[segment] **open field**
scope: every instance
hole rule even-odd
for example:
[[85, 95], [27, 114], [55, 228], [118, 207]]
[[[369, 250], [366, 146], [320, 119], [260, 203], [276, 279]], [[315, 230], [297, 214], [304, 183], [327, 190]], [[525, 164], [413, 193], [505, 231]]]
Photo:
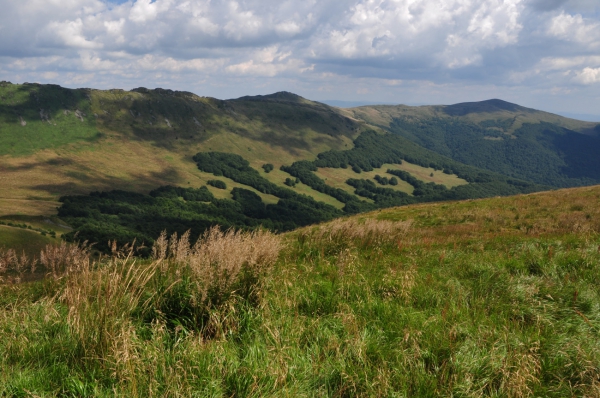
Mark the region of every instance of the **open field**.
[[444, 185], [448, 188], [468, 184], [468, 182], [460, 178], [454, 174], [446, 174], [439, 170], [435, 170], [429, 167], [424, 167], [404, 161], [401, 165], [396, 165], [396, 168], [407, 172], [418, 179], [427, 183], [432, 182], [438, 184]]
[[[247, 238], [220, 238], [204, 242], [196, 255], [176, 243], [156, 259], [132, 262], [121, 257], [63, 278], [0, 288], [0, 395], [87, 396], [298, 396], [555, 397], [600, 395], [600, 289], [597, 282], [600, 269], [600, 186], [500, 198], [415, 205], [378, 211], [299, 230], [283, 235], [281, 243], [267, 234], [247, 246]], [[254, 247], [271, 254], [282, 244], [278, 260], [256, 268], [261, 273], [234, 288], [203, 296], [197, 275], [205, 275], [199, 265], [207, 247], [240, 247], [234, 250], [214, 251], [217, 264], [248, 264]], [[215, 298], [213, 306], [201, 307], [197, 297]]]

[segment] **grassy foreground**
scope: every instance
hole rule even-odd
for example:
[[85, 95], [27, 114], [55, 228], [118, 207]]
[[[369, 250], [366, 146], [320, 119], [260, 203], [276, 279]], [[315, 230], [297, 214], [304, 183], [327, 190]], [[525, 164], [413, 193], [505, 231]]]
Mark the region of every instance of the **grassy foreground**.
[[[4, 283], [0, 290], [0, 396], [332, 396], [337, 397], [370, 396], [545, 397], [600, 396], [600, 186], [505, 198], [411, 206], [381, 211], [305, 229], [279, 237], [267, 233], [241, 234], [210, 232], [190, 250], [186, 237], [157, 240], [152, 260], [137, 260], [118, 250], [112, 258], [89, 263], [85, 249], [47, 248], [43, 259], [54, 275], [32, 283]], [[3, 263], [20, 264], [4, 252]], [[5, 270], [5, 282], [19, 277]]]

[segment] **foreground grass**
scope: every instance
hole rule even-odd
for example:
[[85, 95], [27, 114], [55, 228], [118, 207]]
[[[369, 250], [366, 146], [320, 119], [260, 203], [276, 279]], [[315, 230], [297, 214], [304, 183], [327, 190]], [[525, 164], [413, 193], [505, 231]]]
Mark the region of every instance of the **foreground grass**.
[[[0, 395], [11, 396], [114, 396], [442, 396], [555, 397], [600, 395], [600, 288], [597, 283], [600, 270], [600, 188], [585, 188], [509, 198], [416, 206], [381, 211], [359, 219], [342, 220], [286, 235], [287, 246], [272, 270], [264, 274], [252, 300], [237, 287], [231, 291], [233, 299], [209, 313], [209, 323], [194, 323], [189, 311], [191, 286], [181, 283], [185, 262], [162, 273], [154, 292], [170, 292], [153, 316], [143, 315], [147, 299], [132, 283], [114, 284], [114, 300], [102, 298], [111, 309], [99, 318], [95, 310], [78, 319], [89, 322], [88, 333], [81, 334], [73, 320], [73, 305], [67, 300], [81, 274], [30, 284], [2, 286], [0, 306]], [[127, 263], [131, 278], [145, 279], [148, 263]], [[95, 329], [106, 331], [106, 345], [93, 345]], [[119, 305], [139, 296], [137, 303], [124, 312]], [[89, 273], [90, 281], [103, 272], [99, 270]], [[100, 297], [97, 289], [83, 297]], [[81, 300], [95, 308], [93, 299]]]

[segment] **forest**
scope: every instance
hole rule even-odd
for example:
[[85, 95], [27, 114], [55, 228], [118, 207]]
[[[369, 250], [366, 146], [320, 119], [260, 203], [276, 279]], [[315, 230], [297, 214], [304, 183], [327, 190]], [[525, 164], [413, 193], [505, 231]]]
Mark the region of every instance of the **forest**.
[[424, 147], [462, 163], [489, 170], [508, 176], [550, 186], [561, 187], [596, 184], [600, 182], [600, 159], [597, 155], [600, 151], [600, 136], [578, 133], [547, 122], [533, 123], [525, 123], [509, 135], [509, 131], [514, 119], [485, 120], [479, 123], [470, 122], [459, 118], [433, 118], [416, 121], [410, 121], [403, 118], [395, 118], [388, 129], [394, 133], [404, 137]]

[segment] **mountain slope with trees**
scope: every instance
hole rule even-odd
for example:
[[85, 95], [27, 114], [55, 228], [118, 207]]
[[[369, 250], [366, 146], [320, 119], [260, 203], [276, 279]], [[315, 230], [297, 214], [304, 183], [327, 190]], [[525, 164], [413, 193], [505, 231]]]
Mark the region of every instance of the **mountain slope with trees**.
[[409, 107], [405, 106], [368, 106], [345, 111], [350, 115], [404, 137], [424, 147], [463, 163], [500, 173], [512, 177], [550, 186], [563, 187], [596, 184], [600, 183], [600, 124], [574, 120], [524, 107], [499, 100], [486, 101], [442, 106]]

